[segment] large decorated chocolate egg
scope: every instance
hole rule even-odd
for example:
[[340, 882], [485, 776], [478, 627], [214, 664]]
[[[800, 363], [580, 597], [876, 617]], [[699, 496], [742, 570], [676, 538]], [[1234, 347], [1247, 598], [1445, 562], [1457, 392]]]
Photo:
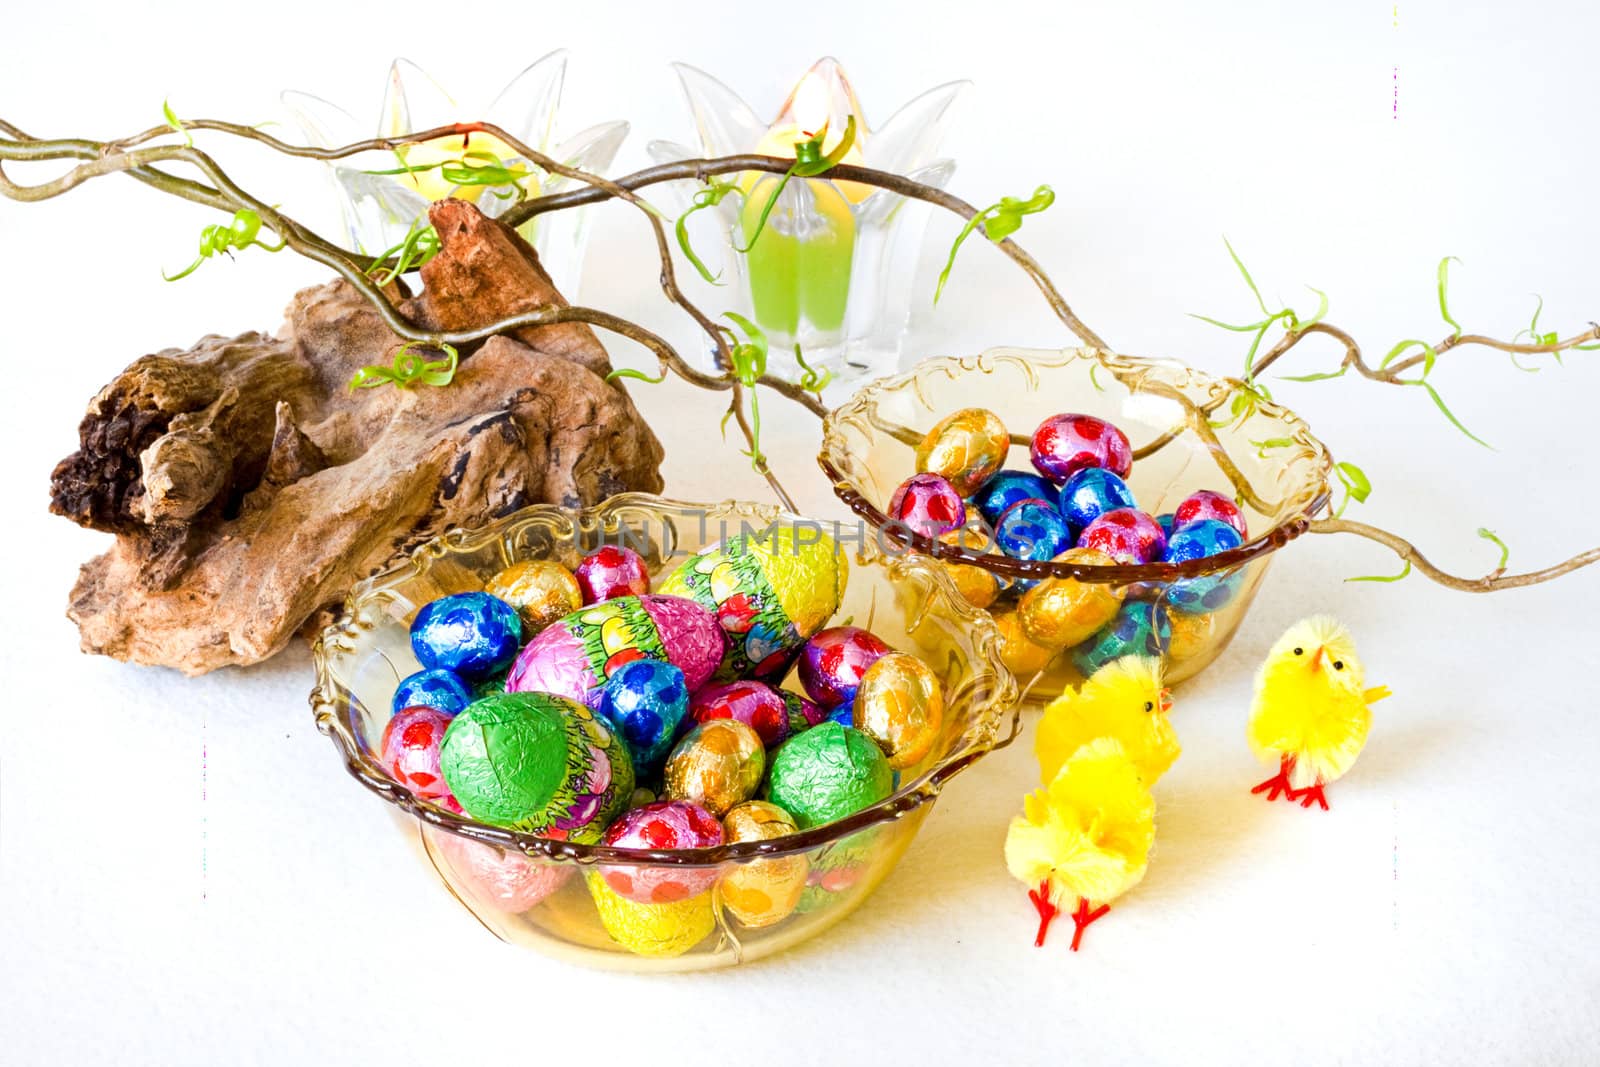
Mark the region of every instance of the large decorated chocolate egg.
[[952, 413], [936, 423], [917, 447], [915, 457], [917, 472], [941, 475], [961, 496], [967, 496], [999, 469], [1009, 452], [1010, 440], [1006, 427], [994, 412], [983, 408], [966, 408]]
[[391, 712], [396, 713], [405, 708], [420, 706], [434, 707], [452, 715], [464, 709], [474, 698], [471, 688], [453, 671], [435, 669], [416, 672], [401, 680], [391, 700]]
[[1122, 478], [1128, 477], [1132, 466], [1132, 451], [1126, 435], [1114, 425], [1096, 417], [1079, 414], [1058, 414], [1044, 420], [1036, 430], [1031, 441], [1030, 456], [1036, 468], [1045, 476], [1058, 483], [1064, 483], [1081, 469], [1102, 468]]
[[[809, 862], [804, 852], [792, 855], [750, 860], [731, 867], [722, 877], [720, 893], [724, 908], [745, 927], [760, 928], [776, 924], [793, 912], [807, 884]], [[797, 832], [798, 828], [792, 816], [775, 804], [754, 799], [732, 809], [723, 820], [728, 843], [777, 839]]]
[[411, 624], [410, 639], [413, 651], [424, 668], [451, 670], [470, 683], [504, 671], [516, 655], [521, 636], [521, 622], [515, 608], [498, 598], [482, 592], [468, 592], [441, 597], [423, 606]]
[[663, 791], [666, 798], [693, 802], [720, 818], [733, 807], [752, 797], [760, 785], [766, 766], [765, 749], [758, 734], [752, 727], [735, 719], [713, 719], [693, 727], [675, 746], [666, 763], [663, 780]]
[[1122, 478], [1112, 471], [1097, 467], [1091, 467], [1079, 471], [1068, 479], [1061, 491], [1059, 508], [1063, 516], [1079, 533], [1106, 512], [1135, 506], [1135, 497]]
[[551, 560], [526, 560], [511, 565], [495, 574], [485, 586], [485, 591], [509, 604], [517, 610], [522, 624], [522, 639], [529, 639], [547, 626], [581, 607], [584, 602], [579, 585], [572, 572], [558, 562]]
[[986, 480], [973, 494], [972, 502], [984, 520], [992, 526], [1007, 509], [1023, 500], [1042, 499], [1054, 505], [1058, 503], [1058, 489], [1054, 484], [1036, 473], [1016, 470], [1001, 470]]
[[[723, 824], [702, 807], [690, 802], [670, 800], [657, 802], [626, 811], [608, 828], [602, 839], [604, 845], [617, 848], [649, 850], [680, 850], [713, 848], [724, 843]], [[609, 865], [602, 868], [602, 877], [615, 892], [635, 902], [659, 904], [683, 900], [709, 890], [716, 882], [718, 869], [659, 864]]]
[[904, 525], [914, 532], [932, 538], [962, 527], [966, 520], [965, 503], [959, 491], [946, 479], [936, 474], [926, 473], [911, 476], [897, 488], [890, 501], [887, 514], [890, 520]]
[[639, 553], [628, 547], [605, 545], [586, 556], [579, 563], [573, 573], [581, 592], [583, 605], [591, 605], [624, 596], [642, 596], [650, 591], [649, 573], [645, 562]]
[[626, 746], [605, 722], [578, 701], [545, 693], [512, 693], [480, 699], [451, 720], [442, 745], [441, 766], [450, 790], [468, 814], [482, 822], [557, 839], [593, 844], [623, 809], [634, 788], [634, 771]]
[[683, 672], [674, 665], [654, 660], [638, 660], [625, 664], [610, 674], [595, 708], [625, 740], [634, 763], [636, 778], [649, 777], [660, 769], [688, 713], [689, 693]]
[[1124, 601], [1113, 621], [1095, 635], [1072, 651], [1073, 665], [1087, 678], [1107, 663], [1126, 655], [1162, 657], [1166, 654], [1171, 638], [1171, 626], [1166, 610], [1156, 602], [1141, 600]]
[[705, 684], [723, 656], [725, 637], [715, 618], [702, 605], [679, 596], [648, 595], [620, 597], [584, 608], [545, 628], [528, 643], [517, 657], [506, 682], [508, 692], [543, 692], [566, 696], [593, 705], [597, 703], [603, 686], [611, 674], [626, 664], [645, 659], [675, 664], [682, 672], [690, 692]]
[[764, 746], [774, 747], [790, 735], [790, 709], [778, 692], [766, 683], [754, 680], [736, 680], [731, 682], [708, 684], [695, 693], [690, 702], [689, 716], [696, 723], [704, 723], [716, 719], [734, 719], [752, 727], [761, 739]]
[[380, 743], [382, 762], [393, 778], [419, 797], [438, 798], [451, 793], [440, 769], [442, 741], [453, 716], [449, 713], [430, 706], [417, 706], [402, 709], [394, 714], [385, 726]]
[[438, 852], [451, 876], [450, 883], [459, 891], [463, 891], [472, 903], [506, 913], [520, 913], [535, 906], [564, 884], [575, 869], [569, 864], [532, 859], [516, 851], [503, 849], [474, 841], [445, 832], [427, 834], [429, 845]]
[[829, 722], [802, 733], [781, 747], [773, 757], [766, 798], [791, 814], [801, 829], [836, 821], [888, 798], [893, 788], [893, 771], [878, 744], [861, 732]]
[[[1164, 593], [1166, 602], [1179, 613], [1206, 614], [1223, 608], [1236, 597], [1244, 581], [1243, 570], [1236, 569], [1172, 581]], [[1164, 557], [1167, 562], [1183, 562], [1207, 557], [1239, 547], [1242, 543], [1242, 537], [1235, 527], [1216, 519], [1200, 519], [1179, 528], [1168, 543]]]
[[827, 713], [817, 703], [797, 693], [787, 690], [778, 690], [778, 695], [784, 702], [789, 724], [790, 735], [803, 731], [827, 719]]
[[1143, 564], [1161, 560], [1166, 549], [1165, 538], [1160, 525], [1150, 515], [1131, 507], [1123, 507], [1103, 514], [1094, 520], [1084, 529], [1077, 542], [1078, 547], [1100, 551], [1119, 564]]
[[655, 958], [669, 958], [681, 955], [702, 941], [717, 928], [712, 892], [708, 892], [683, 900], [659, 904], [640, 903], [617, 893], [598, 872], [589, 872], [586, 881], [604, 929], [616, 944], [638, 955]]
[[1202, 520], [1211, 519], [1225, 522], [1236, 530], [1242, 538], [1248, 537], [1248, 527], [1244, 516], [1236, 501], [1222, 494], [1208, 490], [1201, 490], [1192, 494], [1179, 504], [1173, 514], [1174, 525], [1178, 528], [1186, 527]]
[[820, 631], [806, 642], [797, 665], [797, 675], [802, 686], [810, 697], [823, 707], [831, 707], [850, 700], [866, 671], [876, 660], [892, 651], [888, 645], [870, 631], [854, 626], [837, 626]]
[[1073, 546], [1073, 533], [1068, 523], [1054, 507], [1044, 500], [1024, 500], [1014, 505], [1001, 515], [995, 529], [996, 542], [1003, 553], [1014, 558], [1028, 560], [1051, 560]]
[[[1059, 649], [1084, 641], [1108, 623], [1115, 615], [1122, 600], [1122, 588], [1109, 583], [1088, 582], [1070, 578], [1044, 578], [1024, 593], [1018, 605], [1017, 614], [1024, 634], [1035, 644], [1047, 649]], [[1056, 557], [1058, 561], [1097, 566], [1110, 565], [1115, 561], [1105, 553], [1089, 548], [1073, 548]]]
[[913, 766], [927, 756], [937, 741], [944, 722], [944, 699], [942, 685], [932, 669], [916, 657], [905, 653], [893, 652], [878, 658], [865, 673], [855, 694], [853, 715], [855, 727], [878, 744], [886, 756], [890, 767], [897, 770]]
[[723, 544], [687, 559], [661, 583], [660, 592], [690, 598], [711, 611], [727, 636], [726, 650], [715, 675], [717, 681], [754, 677], [764, 680], [781, 677], [804, 641], [823, 627], [840, 605], [848, 575], [848, 562], [835, 541], [815, 526], [779, 522], [762, 531], [728, 538]]

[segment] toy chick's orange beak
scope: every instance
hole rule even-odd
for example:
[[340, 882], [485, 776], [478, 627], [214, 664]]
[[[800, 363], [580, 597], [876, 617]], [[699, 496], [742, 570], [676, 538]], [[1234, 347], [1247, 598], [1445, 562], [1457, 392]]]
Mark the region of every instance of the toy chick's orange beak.
[[1324, 650], [1320, 645], [1315, 651], [1312, 657], [1310, 665], [1312, 670], [1320, 670], [1322, 657]]
[[1162, 688], [1159, 692], [1159, 707], [1162, 712], [1166, 712], [1170, 711], [1173, 705], [1169, 688]]

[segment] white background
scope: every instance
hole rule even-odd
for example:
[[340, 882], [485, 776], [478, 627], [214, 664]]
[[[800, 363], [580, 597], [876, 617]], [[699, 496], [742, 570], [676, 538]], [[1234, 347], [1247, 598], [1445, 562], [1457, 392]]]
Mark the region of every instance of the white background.
[[[1600, 570], [1493, 598], [1340, 579], [1394, 568], [1364, 542], [1309, 538], [1282, 553], [1238, 639], [1213, 669], [1177, 694], [1185, 757], [1159, 787], [1159, 845], [1146, 881], [1091, 932], [1083, 953], [1032, 948], [1033, 912], [999, 857], [1005, 823], [1033, 778], [1030, 736], [956, 781], [895, 874], [847, 925], [779, 959], [726, 973], [642, 979], [577, 971], [493, 941], [414, 860], [379, 803], [346, 779], [306, 709], [307, 652], [197, 680], [81, 656], [62, 610], [76, 567], [106, 541], [45, 513], [47, 482], [89, 397], [132, 357], [209, 333], [273, 327], [291, 291], [322, 276], [290, 256], [243, 255], [169, 287], [158, 273], [186, 263], [207, 213], [112, 177], [42, 206], [0, 205], [0, 471], [7, 518], [0, 751], [0, 1056], [6, 1063], [579, 1062], [1110, 1062], [1595, 1062], [1600, 1055], [1595, 653]], [[963, 75], [977, 82], [946, 146], [961, 161], [953, 189], [980, 203], [1051, 181], [1061, 200], [1020, 235], [1090, 323], [1118, 348], [1236, 374], [1243, 345], [1184, 313], [1239, 319], [1252, 310], [1220, 240], [1227, 233], [1269, 293], [1311, 308], [1306, 282], [1331, 293], [1331, 315], [1379, 353], [1402, 337], [1442, 338], [1432, 280], [1440, 256], [1459, 255], [1452, 306], [1467, 327], [1509, 336], [1544, 295], [1547, 325], [1570, 333], [1600, 314], [1595, 117], [1600, 17], [1589, 3], [1444, 2], [964, 5], [773, 4], [391, 4], [146, 5], [9, 3], [0, 22], [0, 113], [38, 135], [118, 136], [158, 122], [164, 97], [183, 115], [277, 119], [276, 91], [297, 86], [374, 115], [388, 59], [408, 54], [473, 101], [553, 46], [573, 48], [562, 129], [623, 116], [635, 124], [618, 165], [641, 166], [649, 137], [690, 138], [669, 59], [715, 71], [766, 113], [819, 54], [839, 55], [874, 120], [931, 84]], [[1514, 568], [1540, 567], [1600, 541], [1591, 415], [1600, 383], [1595, 354], [1522, 375], [1500, 354], [1467, 350], [1442, 359], [1435, 381], [1461, 418], [1500, 449], [1484, 451], [1450, 429], [1421, 393], [1344, 380], [1277, 389], [1376, 489], [1359, 517], [1395, 526], [1453, 568], [1479, 574], [1496, 555], [1473, 531], [1489, 524], [1512, 546]], [[1391, 685], [1365, 756], [1322, 813], [1261, 803], [1242, 734], [1253, 669], [1282, 627], [1312, 610], [1338, 613], [1356, 633], [1373, 682]], [[975, 241], [917, 347], [919, 355], [1067, 341], [1020, 275]], [[635, 391], [668, 446], [668, 489], [681, 498], [762, 497], [763, 487], [715, 437], [716, 401], [668, 385]], [[624, 209], [599, 214], [584, 297], [693, 341], [657, 296], [642, 226]], [[320, 173], [230, 145], [223, 157], [251, 187], [309, 219], [331, 219]], [[769, 401], [768, 445], [807, 510], [836, 510], [814, 465], [816, 425]], [[1336, 354], [1307, 342], [1289, 374], [1330, 367]], [[938, 220], [930, 246], [946, 247], [955, 225]]]

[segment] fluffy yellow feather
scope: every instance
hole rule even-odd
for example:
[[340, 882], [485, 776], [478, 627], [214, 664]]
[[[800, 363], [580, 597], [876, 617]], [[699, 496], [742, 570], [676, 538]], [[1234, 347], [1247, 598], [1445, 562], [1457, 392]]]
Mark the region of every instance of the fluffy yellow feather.
[[1254, 793], [1266, 792], [1269, 802], [1281, 794], [1307, 808], [1316, 802], [1326, 811], [1328, 806], [1323, 787], [1345, 774], [1355, 762], [1367, 741], [1372, 719], [1369, 705], [1389, 695], [1387, 687], [1366, 688], [1364, 669], [1347, 629], [1329, 616], [1315, 616], [1295, 624], [1275, 643], [1258, 674], [1248, 733], [1249, 744], [1260, 759], [1279, 762], [1279, 773], [1252, 789]]
[[1117, 739], [1147, 786], [1152, 786], [1172, 765], [1182, 750], [1166, 713], [1171, 707], [1168, 691], [1163, 688], [1159, 660], [1128, 655], [1104, 665], [1075, 692], [1069, 687], [1045, 709], [1036, 733], [1035, 746], [1043, 782], [1050, 783], [1068, 758], [1082, 746], [1101, 737]]
[[1155, 802], [1142, 775], [1119, 741], [1108, 737], [1089, 742], [1064, 761], [1047, 786], [1026, 796], [1023, 814], [1012, 819], [1004, 845], [1008, 871], [1025, 884], [1041, 919], [1035, 944], [1042, 946], [1051, 921], [1075, 899], [1073, 951], [1079, 948], [1085, 927], [1108, 911], [1109, 903], [1136, 885], [1144, 875], [1154, 838]]

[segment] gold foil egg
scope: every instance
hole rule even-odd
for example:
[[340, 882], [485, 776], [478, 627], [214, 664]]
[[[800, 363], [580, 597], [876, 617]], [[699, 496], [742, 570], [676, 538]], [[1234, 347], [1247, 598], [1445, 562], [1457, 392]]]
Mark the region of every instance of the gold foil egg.
[[689, 801], [698, 804], [720, 819], [732, 808], [754, 796], [765, 772], [765, 750], [760, 737], [752, 727], [735, 719], [713, 719], [694, 727], [672, 750], [664, 769], [664, 796], [669, 799]]
[[[942, 560], [941, 564], [963, 598], [976, 607], [987, 608], [998, 598], [1002, 587], [997, 576], [982, 567]], [[994, 543], [992, 532], [975, 509], [970, 509], [966, 526], [941, 534], [938, 540], [984, 555]]]
[[1000, 637], [1000, 656], [1003, 664], [1012, 674], [1022, 678], [1045, 670], [1058, 651], [1040, 646], [1029, 639], [1022, 627], [1018, 612], [1013, 610], [994, 614], [993, 618]]
[[984, 481], [1000, 469], [1009, 451], [1010, 439], [1006, 428], [995, 412], [982, 408], [967, 408], [956, 411], [942, 419], [931, 429], [915, 449], [916, 471], [942, 475], [963, 496], [969, 496]]
[[614, 942], [637, 955], [659, 958], [676, 957], [691, 949], [714, 931], [716, 924], [712, 893], [708, 891], [686, 899], [662, 904], [638, 903], [615, 892], [598, 872], [587, 873], [587, 884], [604, 928]]
[[1174, 662], [1193, 658], [1206, 650], [1214, 639], [1216, 630], [1216, 616], [1210, 613], [1194, 615], [1168, 610], [1167, 615], [1171, 625], [1171, 632], [1168, 656]]
[[[794, 911], [807, 885], [809, 863], [804, 853], [790, 856], [756, 859], [737, 865], [725, 873], [721, 881], [721, 899], [728, 912], [744, 926], [758, 928], [775, 925]], [[730, 810], [723, 822], [728, 843], [775, 839], [799, 832], [795, 820], [781, 807], [765, 801], [747, 801]]]
[[854, 700], [853, 720], [855, 727], [873, 739], [885, 753], [890, 767], [898, 770], [914, 766], [930, 752], [938, 738], [944, 720], [944, 697], [941, 683], [930, 667], [913, 655], [896, 652], [879, 657], [863, 675]]
[[[1018, 605], [1018, 616], [1022, 629], [1030, 641], [1044, 648], [1059, 649], [1087, 640], [1115, 617], [1122, 601], [1121, 588], [1108, 584], [1086, 582], [1071, 578], [1047, 578], [1040, 581], [1023, 595]], [[1073, 548], [1057, 556], [1056, 561], [1101, 566], [1115, 565], [1115, 561], [1106, 553], [1090, 548]]]
[[494, 575], [485, 586], [486, 592], [508, 603], [517, 610], [523, 625], [523, 640], [527, 639], [550, 624], [583, 607], [581, 590], [572, 572], [557, 562], [549, 560], [529, 560], [513, 564]]

